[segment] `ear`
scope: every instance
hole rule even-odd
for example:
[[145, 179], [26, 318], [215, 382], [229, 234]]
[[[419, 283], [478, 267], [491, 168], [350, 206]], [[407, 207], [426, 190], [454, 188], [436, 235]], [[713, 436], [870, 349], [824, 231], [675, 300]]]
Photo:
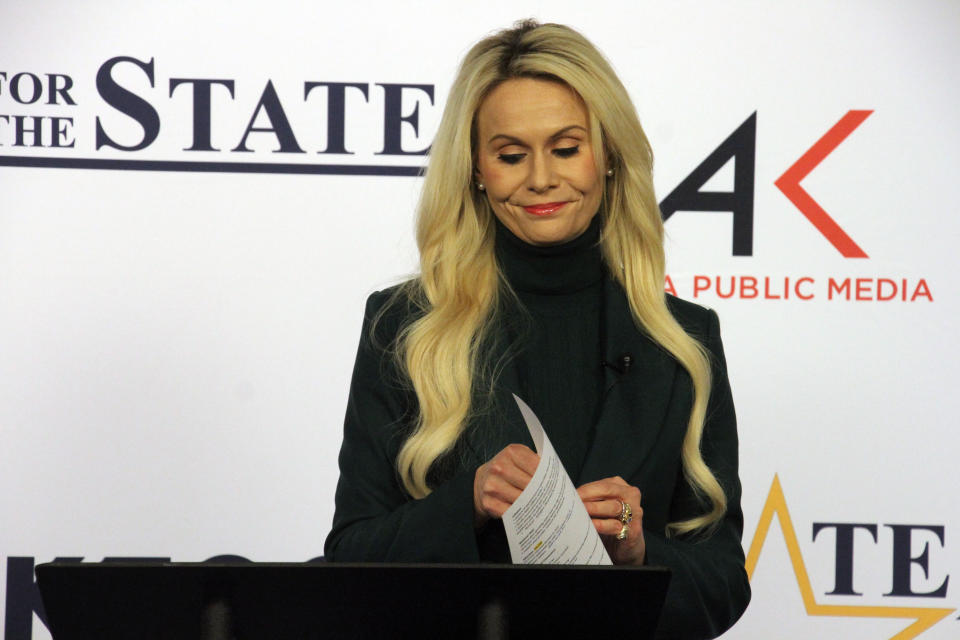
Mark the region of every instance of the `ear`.
[[473, 150], [472, 155], [472, 162], [473, 174], [474, 180], [482, 181], [482, 174], [480, 170], [480, 165], [477, 150]]
[[474, 184], [479, 183], [484, 183], [485, 181], [482, 173], [477, 165], [478, 164], [474, 164], [473, 177]]
[[605, 137], [602, 148], [603, 154], [603, 173], [610, 169], [616, 170], [619, 163], [618, 162], [617, 154], [611, 149]]

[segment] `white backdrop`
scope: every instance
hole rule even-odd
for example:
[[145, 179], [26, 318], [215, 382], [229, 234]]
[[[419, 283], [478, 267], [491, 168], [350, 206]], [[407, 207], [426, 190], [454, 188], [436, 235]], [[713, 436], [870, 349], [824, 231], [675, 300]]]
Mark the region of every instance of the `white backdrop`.
[[[231, 553], [259, 561], [300, 561], [319, 556], [331, 521], [342, 417], [365, 297], [415, 269], [411, 215], [421, 180], [408, 176], [210, 172], [213, 163], [421, 166], [423, 156], [384, 155], [386, 84], [432, 85], [433, 101], [421, 88], [402, 89], [401, 116], [418, 109], [418, 130], [400, 123], [404, 150], [428, 146], [457, 63], [471, 44], [488, 32], [529, 16], [576, 26], [609, 56], [634, 99], [655, 151], [657, 193], [663, 199], [754, 112], [756, 120], [752, 255], [732, 255], [732, 214], [681, 210], [668, 219], [668, 268], [676, 294], [719, 310], [740, 426], [746, 550], [752, 548], [753, 603], [728, 638], [955, 638], [959, 634], [954, 573], [960, 572], [956, 491], [957, 340], [951, 322], [958, 314], [956, 167], [960, 166], [960, 88], [960, 5], [954, 2], [656, 3], [489, 2], [480, 4], [149, 3], [47, 1], [3, 4], [0, 49], [0, 604], [5, 640], [50, 637], [36, 616], [30, 633], [11, 626], [29, 590], [8, 568], [60, 557], [165, 557], [187, 562]], [[869, 257], [846, 258], [774, 183], [851, 110], [873, 111], [814, 168], [801, 186]], [[154, 109], [160, 126], [154, 141], [136, 152], [96, 146], [97, 120], [111, 140], [132, 147], [145, 131], [97, 90], [97, 73], [119, 55], [153, 64], [154, 83], [135, 62], [117, 62], [111, 77]], [[317, 154], [327, 147], [327, 89], [317, 88], [304, 100], [305, 82], [346, 82], [368, 87], [346, 90], [345, 143], [353, 155]], [[170, 90], [171, 78], [233, 80], [211, 89], [210, 151], [187, 151], [193, 136], [192, 86]], [[272, 120], [257, 106], [269, 80], [302, 153], [277, 153], [278, 136], [254, 130], [234, 153], [248, 127], [268, 128]], [[202, 163], [173, 171], [47, 167], [108, 159]], [[813, 535], [814, 522], [874, 525], [854, 530], [854, 552], [836, 553], [836, 528]], [[851, 567], [854, 595], [832, 595], [837, 563]], [[732, 191], [735, 162], [729, 162], [701, 190]], [[71, 101], [48, 96], [48, 74], [69, 76]], [[895, 566], [906, 567], [908, 586], [894, 587]], [[54, 149], [50, 127], [61, 127], [60, 145]]]

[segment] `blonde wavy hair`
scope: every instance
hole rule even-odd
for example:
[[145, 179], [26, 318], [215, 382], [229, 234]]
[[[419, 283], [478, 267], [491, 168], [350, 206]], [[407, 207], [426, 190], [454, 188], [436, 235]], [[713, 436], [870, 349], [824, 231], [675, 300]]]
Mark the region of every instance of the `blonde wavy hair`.
[[668, 309], [664, 290], [665, 268], [662, 222], [652, 183], [652, 152], [628, 94], [604, 56], [583, 36], [567, 26], [526, 21], [479, 41], [464, 58], [451, 89], [431, 151], [417, 212], [416, 235], [420, 256], [420, 275], [399, 289], [398, 297], [414, 304], [422, 312], [397, 336], [396, 351], [399, 364], [416, 394], [420, 412], [398, 455], [397, 468], [405, 488], [414, 499], [429, 495], [428, 474], [434, 463], [453, 449], [477, 407], [472, 406], [473, 393], [486, 367], [485, 345], [500, 297], [510, 291], [494, 258], [494, 214], [485, 196], [474, 184], [475, 115], [486, 96], [499, 84], [511, 78], [530, 77], [563, 82], [577, 92], [587, 107], [596, 166], [614, 168], [603, 197], [602, 253], [611, 273], [625, 290], [636, 324], [679, 362], [693, 380], [694, 398], [681, 453], [684, 475], [709, 511], [689, 520], [669, 523], [667, 533], [678, 534], [703, 530], [718, 522], [726, 510], [726, 495], [701, 456], [700, 445], [711, 384], [711, 372], [707, 351], [682, 329]]

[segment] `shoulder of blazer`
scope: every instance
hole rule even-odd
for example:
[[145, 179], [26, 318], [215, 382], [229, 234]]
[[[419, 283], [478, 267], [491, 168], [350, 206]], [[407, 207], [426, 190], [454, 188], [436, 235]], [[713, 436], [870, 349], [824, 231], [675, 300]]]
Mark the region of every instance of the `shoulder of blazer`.
[[667, 305], [670, 311], [679, 324], [691, 335], [699, 339], [706, 338], [710, 333], [711, 326], [715, 321], [716, 313], [711, 309], [667, 294]]
[[381, 348], [393, 344], [397, 336], [404, 327], [423, 313], [418, 307], [415, 301], [411, 300], [407, 292], [413, 281], [407, 281], [382, 290], [375, 291], [369, 295], [366, 301], [364, 320], [364, 331], [373, 331], [368, 335], [364, 336]]
[[726, 361], [720, 336], [720, 325], [719, 318], [715, 311], [709, 308], [677, 298], [668, 294], [667, 299], [669, 308], [677, 321], [685, 331], [707, 349], [711, 357], [711, 365], [717, 370], [726, 371]]

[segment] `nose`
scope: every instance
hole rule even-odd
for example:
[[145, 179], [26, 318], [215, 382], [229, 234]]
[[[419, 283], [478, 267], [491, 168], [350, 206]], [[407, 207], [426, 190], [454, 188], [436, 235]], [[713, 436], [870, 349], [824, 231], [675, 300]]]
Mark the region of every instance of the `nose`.
[[528, 188], [532, 191], [539, 194], [546, 192], [557, 185], [557, 179], [553, 169], [553, 164], [549, 155], [540, 153], [535, 153], [530, 164], [530, 172], [528, 176]]

